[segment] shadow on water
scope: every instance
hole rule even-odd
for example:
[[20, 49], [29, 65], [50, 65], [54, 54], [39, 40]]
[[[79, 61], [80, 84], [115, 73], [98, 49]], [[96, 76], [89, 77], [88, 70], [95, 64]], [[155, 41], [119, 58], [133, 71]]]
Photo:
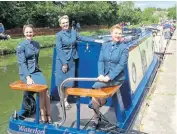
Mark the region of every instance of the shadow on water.
[[[14, 81], [19, 80], [18, 69], [16, 55], [9, 55], [5, 56], [0, 56], [0, 98], [0, 134], [7, 134], [7, 130], [8, 122], [9, 118], [16, 109], [18, 111], [21, 105], [21, 104], [23, 93], [22, 91], [16, 91], [12, 90], [9, 88], [9, 84]], [[53, 48], [49, 48], [45, 49], [42, 49], [40, 53], [39, 61], [39, 65], [45, 76], [47, 80], [48, 84], [49, 87], [50, 83], [52, 67], [52, 58]]]

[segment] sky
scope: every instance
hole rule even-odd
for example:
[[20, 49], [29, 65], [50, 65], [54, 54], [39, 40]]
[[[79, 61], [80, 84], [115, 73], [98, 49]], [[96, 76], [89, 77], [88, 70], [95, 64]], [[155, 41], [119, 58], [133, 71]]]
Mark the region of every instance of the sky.
[[143, 10], [145, 8], [149, 7], [164, 8], [174, 7], [177, 2], [175, 1], [134, 1], [135, 5], [135, 7], [139, 7]]

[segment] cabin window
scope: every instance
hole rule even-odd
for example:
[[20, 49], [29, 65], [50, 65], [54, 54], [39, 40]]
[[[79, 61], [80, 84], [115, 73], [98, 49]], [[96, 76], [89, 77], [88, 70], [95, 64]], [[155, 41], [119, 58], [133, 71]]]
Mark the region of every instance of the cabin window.
[[147, 67], [146, 53], [145, 50], [142, 50], [141, 54], [141, 58], [142, 66], [143, 74], [145, 74]]
[[132, 79], [135, 84], [136, 82], [136, 78], [137, 76], [136, 71], [136, 67], [134, 61], [132, 64]]

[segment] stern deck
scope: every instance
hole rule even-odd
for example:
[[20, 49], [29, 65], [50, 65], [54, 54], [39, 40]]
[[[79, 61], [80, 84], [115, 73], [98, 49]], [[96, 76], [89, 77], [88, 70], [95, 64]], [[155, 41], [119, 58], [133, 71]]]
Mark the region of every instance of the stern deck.
[[[80, 129], [91, 129], [91, 127], [93, 123], [93, 110], [88, 107], [88, 104], [81, 104], [80, 106], [81, 110], [80, 119], [81, 117], [80, 124]], [[66, 110], [66, 120], [63, 126], [65, 127], [76, 128], [76, 105], [75, 103], [71, 103], [71, 108], [68, 110]], [[52, 101], [51, 104], [51, 116], [54, 124], [55, 123], [60, 121], [62, 116], [61, 113], [61, 107], [59, 101]], [[105, 116], [108, 121], [112, 123], [117, 124], [117, 122], [114, 108], [105, 106], [103, 106], [100, 110], [101, 113]], [[35, 122], [35, 115], [33, 115], [23, 120], [27, 121]], [[99, 130], [100, 129], [102, 128], [108, 123], [102, 120], [100, 124]]]

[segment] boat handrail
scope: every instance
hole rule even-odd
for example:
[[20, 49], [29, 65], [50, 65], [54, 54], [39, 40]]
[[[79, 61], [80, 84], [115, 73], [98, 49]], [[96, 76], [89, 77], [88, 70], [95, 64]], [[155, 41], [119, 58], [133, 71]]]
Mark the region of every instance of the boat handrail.
[[60, 96], [60, 103], [62, 111], [62, 118], [60, 122], [57, 122], [53, 124], [57, 127], [58, 127], [62, 126], [64, 123], [66, 119], [66, 112], [64, 100], [64, 95], [65, 91], [63, 90], [65, 90], [64, 85], [66, 82], [73, 81], [98, 81], [98, 79], [96, 78], [68, 78], [66, 79], [62, 82], [60, 86], [58, 86], [58, 93]]
[[[116, 85], [118, 86], [113, 86], [102, 88], [97, 89], [99, 90], [90, 90], [82, 88], [67, 88], [67, 90], [66, 90], [69, 96], [70, 95], [82, 96], [93, 97], [106, 98], [110, 97], [115, 94], [120, 87], [122, 85]], [[59, 88], [58, 86], [58, 93], [60, 96], [60, 103], [62, 110], [62, 120], [58, 123], [59, 122], [55, 123], [53, 124], [57, 127], [59, 127], [63, 125], [66, 119], [66, 112], [64, 100], [65, 89], [64, 86], [65, 83], [71, 81], [98, 81], [98, 78], [67, 78], [69, 79], [65, 79], [61, 84]]]

